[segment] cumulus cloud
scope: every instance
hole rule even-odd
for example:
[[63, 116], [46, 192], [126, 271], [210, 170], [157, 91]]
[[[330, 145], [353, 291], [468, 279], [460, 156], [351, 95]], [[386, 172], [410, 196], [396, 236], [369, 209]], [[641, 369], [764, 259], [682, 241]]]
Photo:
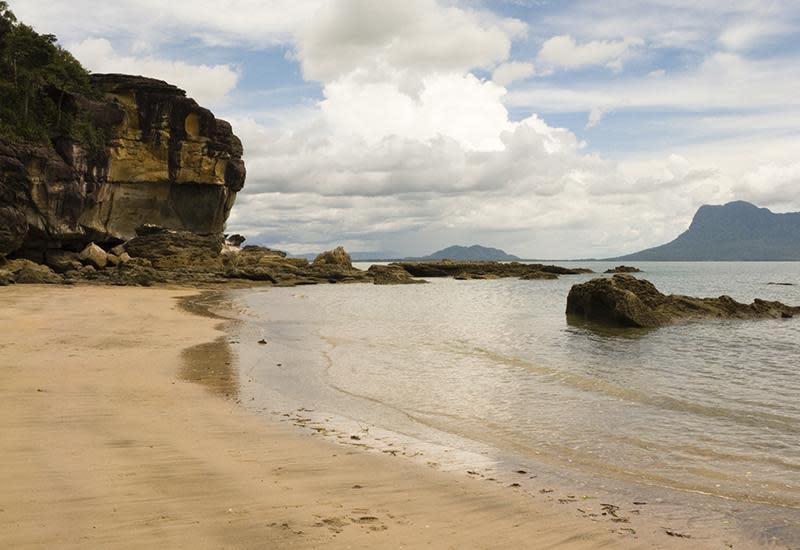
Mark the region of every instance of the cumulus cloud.
[[571, 35], [562, 35], [552, 37], [544, 42], [537, 57], [538, 61], [544, 65], [554, 68], [574, 69], [594, 65], [604, 66], [614, 71], [620, 71], [626, 58], [630, 56], [633, 50], [644, 45], [644, 41], [637, 37], [631, 37], [618, 40], [594, 40], [579, 45]]
[[[443, 59], [415, 46], [436, 43], [447, 27], [439, 15], [452, 8], [433, 2], [414, 2], [375, 23], [381, 30], [372, 35], [362, 24], [378, 16], [368, 2], [342, 2], [313, 26], [304, 29], [297, 55], [307, 77], [321, 80], [324, 99], [300, 117], [272, 127], [247, 119], [234, 122], [246, 145], [249, 179], [230, 223], [232, 229], [295, 252], [322, 249], [342, 240], [361, 250], [396, 250], [408, 254], [424, 252], [421, 241], [430, 249], [459, 240], [504, 246], [525, 255], [556, 258], [585, 255], [613, 255], [664, 242], [684, 230], [699, 203], [732, 200], [736, 179], [706, 163], [671, 154], [645, 163], [618, 163], [584, 152], [585, 146], [571, 131], [550, 126], [535, 114], [519, 122], [511, 121], [505, 104], [513, 105], [528, 92], [538, 99], [547, 85], [536, 84], [506, 100], [504, 85], [532, 74], [533, 65], [509, 61], [507, 45], [514, 37], [503, 24], [474, 22], [472, 12], [461, 10], [463, 41], [484, 45]], [[578, 41], [568, 37], [545, 46], [539, 60], [551, 68], [596, 65], [617, 69], [643, 41], [637, 39]], [[543, 103], [547, 108], [554, 100], [589, 112], [589, 126], [598, 124], [609, 110], [628, 106], [623, 83], [606, 91], [572, 91], [554, 87]], [[741, 58], [726, 55], [708, 58], [703, 71], [727, 75], [751, 69]], [[417, 28], [410, 23], [431, 9], [439, 29]], [[493, 67], [492, 81], [479, 80], [471, 69]], [[667, 89], [657, 90], [655, 81], [649, 92], [662, 98], [677, 95]], [[688, 88], [700, 96], [699, 82]], [[524, 104], [537, 108], [536, 100]]]
[[498, 66], [492, 73], [492, 80], [502, 86], [507, 86], [516, 81], [525, 79], [535, 74], [535, 68], [531, 63], [519, 62], [507, 62]]
[[394, 73], [379, 81], [362, 78], [362, 74], [357, 72], [327, 84], [324, 90], [325, 98], [320, 104], [322, 115], [339, 137], [358, 136], [371, 146], [390, 136], [427, 142], [441, 136], [448, 137], [467, 149], [500, 149], [503, 145], [499, 138], [501, 132], [510, 128], [507, 112], [501, 101], [506, 90], [490, 81], [481, 81], [471, 74], [447, 73], [430, 73], [420, 78], [418, 88], [411, 93], [403, 92], [403, 79]]
[[475, 68], [490, 68], [508, 57], [512, 39], [524, 33], [526, 26], [515, 19], [499, 18], [431, 0], [408, 0], [401, 2], [374, 2], [370, 0], [340, 0], [327, 3], [303, 29], [299, 37], [298, 56], [307, 79], [327, 81], [356, 70], [378, 66], [390, 66], [397, 70], [426, 71], [438, 70], [462, 72]]
[[193, 98], [203, 105], [215, 105], [224, 102], [228, 93], [234, 89], [240, 76], [237, 70], [227, 65], [194, 65], [182, 61], [161, 59], [153, 56], [137, 57], [118, 54], [107, 39], [87, 39], [83, 41], [69, 46], [69, 50], [88, 68], [94, 72], [116, 72], [143, 75], [167, 81], [187, 91], [188, 96]]
[[[248, 149], [249, 180], [230, 223], [231, 229], [297, 253], [319, 249], [344, 239], [360, 250], [393, 249], [409, 254], [420, 252], [421, 238], [432, 248], [456, 239], [502, 245], [528, 255], [556, 258], [593, 254], [611, 255], [650, 245], [666, 235], [681, 232], [699, 202], [730, 199], [728, 179], [712, 170], [702, 170], [679, 155], [642, 167], [622, 167], [602, 157], [584, 153], [581, 141], [570, 131], [552, 127], [536, 116], [492, 130], [503, 147], [473, 150], [450, 136], [402, 137], [390, 132], [381, 137], [344, 134], [320, 109], [302, 126], [270, 128], [249, 120], [233, 121], [244, 142], [259, 145]], [[661, 208], [652, 209], [654, 200]]]

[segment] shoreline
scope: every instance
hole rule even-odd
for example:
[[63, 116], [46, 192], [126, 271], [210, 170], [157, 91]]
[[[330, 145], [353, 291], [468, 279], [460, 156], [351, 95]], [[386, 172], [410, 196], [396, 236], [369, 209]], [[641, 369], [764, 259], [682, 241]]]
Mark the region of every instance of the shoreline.
[[[369, 397], [353, 394], [327, 379], [331, 360], [329, 346], [337, 346], [335, 340], [318, 334], [323, 346], [318, 349], [313, 340], [299, 339], [294, 329], [284, 327], [267, 312], [265, 318], [251, 312], [242, 315], [235, 336], [240, 365], [255, 380], [242, 380], [241, 389], [248, 398], [242, 405], [265, 417], [272, 416], [305, 432], [363, 452], [391, 454], [420, 465], [513, 489], [556, 508], [566, 509], [591, 521], [620, 521], [614, 527], [652, 536], [651, 544], [660, 545], [659, 538], [686, 534], [699, 546], [742, 548], [771, 546], [789, 548], [796, 535], [796, 508], [773, 503], [736, 499], [701, 490], [696, 487], [665, 484], [619, 475], [608, 476], [600, 469], [557, 461], [546, 455], [525, 455], [484, 438], [472, 439], [461, 430], [450, 431]], [[253, 289], [265, 296], [263, 300], [244, 300], [250, 291], [234, 291], [229, 294], [239, 309], [257, 304], [259, 313], [288, 306], [284, 300], [266, 300], [273, 291]], [[297, 382], [305, 378], [315, 386], [329, 384], [333, 394], [340, 393], [343, 400], [320, 399], [316, 389], [309, 395], [297, 392]], [[323, 358], [322, 365], [313, 370], [300, 365], [312, 362], [312, 349]], [[353, 408], [352, 399], [375, 404]], [[269, 346], [254, 345], [262, 336], [269, 340]], [[260, 375], [261, 365], [275, 365], [280, 368], [270, 367]], [[397, 423], [399, 416], [408, 416], [409, 422]], [[606, 513], [606, 506], [615, 509], [613, 517]], [[391, 411], [388, 417], [376, 407]], [[295, 318], [287, 327], [299, 326]], [[286, 294], [287, 289], [274, 291]]]
[[[420, 547], [482, 548], [532, 546], [570, 548], [621, 548], [654, 547], [645, 533], [630, 537], [612, 533], [608, 525], [585, 520], [512, 490], [421, 467], [409, 461], [352, 450], [301, 433], [277, 422], [268, 422], [201, 385], [185, 380], [186, 350], [199, 350], [187, 364], [205, 359], [206, 372], [215, 372], [231, 386], [240, 374], [231, 358], [210, 352], [223, 337], [218, 320], [185, 312], [176, 302], [199, 293], [188, 289], [111, 288], [91, 286], [57, 287], [27, 286], [6, 288], [0, 294], [0, 359], [4, 372], [0, 410], [5, 435], [0, 444], [0, 539], [15, 548], [102, 546], [106, 548], [154, 546], [207, 548]], [[656, 546], [671, 547], [684, 541], [662, 536]]]

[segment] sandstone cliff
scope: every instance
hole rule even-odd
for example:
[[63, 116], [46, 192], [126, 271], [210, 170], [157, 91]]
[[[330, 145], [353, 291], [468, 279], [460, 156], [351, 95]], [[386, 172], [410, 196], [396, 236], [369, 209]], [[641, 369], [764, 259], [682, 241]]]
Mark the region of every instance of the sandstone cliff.
[[13, 253], [37, 259], [48, 249], [81, 250], [88, 242], [118, 244], [135, 236], [135, 228], [146, 223], [203, 234], [221, 233], [237, 193], [244, 185], [245, 175], [241, 143], [227, 122], [217, 119], [178, 88], [161, 81], [142, 77], [110, 74], [92, 75], [92, 84], [103, 93], [100, 100], [67, 94], [64, 108], [88, 117], [98, 130], [98, 143], [85, 143], [63, 137], [41, 144], [13, 142], [0, 138], [0, 257]]

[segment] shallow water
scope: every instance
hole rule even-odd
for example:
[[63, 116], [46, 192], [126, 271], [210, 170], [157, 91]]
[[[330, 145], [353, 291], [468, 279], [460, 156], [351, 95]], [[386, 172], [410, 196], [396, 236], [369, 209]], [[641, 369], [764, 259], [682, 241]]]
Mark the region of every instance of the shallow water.
[[[784, 522], [800, 521], [800, 320], [698, 322], [652, 330], [613, 330], [568, 320], [563, 311], [570, 286], [594, 276], [580, 275], [549, 281], [432, 279], [430, 284], [402, 286], [341, 285], [279, 289], [236, 291], [233, 296], [250, 311], [249, 326], [275, 344], [261, 361], [253, 354], [245, 375], [261, 390], [248, 389], [251, 400], [313, 407], [363, 423], [443, 445], [456, 445], [490, 455], [518, 457], [587, 475], [773, 507]], [[800, 286], [767, 285], [770, 281], [800, 283], [800, 263], [639, 263], [644, 276], [664, 292], [703, 296], [728, 295], [747, 302], [757, 297], [800, 305]], [[612, 264], [584, 263], [599, 273]]]

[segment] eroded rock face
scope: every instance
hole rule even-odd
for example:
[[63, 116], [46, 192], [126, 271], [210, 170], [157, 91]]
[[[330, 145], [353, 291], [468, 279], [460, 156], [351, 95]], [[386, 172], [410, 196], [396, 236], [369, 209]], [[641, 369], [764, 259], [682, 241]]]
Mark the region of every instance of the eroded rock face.
[[76, 111], [89, 116], [107, 137], [105, 146], [99, 148], [67, 139], [60, 139], [51, 144], [37, 145], [11, 143], [0, 140], [0, 257], [23, 248], [43, 250], [65, 248], [78, 251], [90, 242], [114, 244], [134, 237], [136, 228], [148, 222], [171, 229], [206, 234], [221, 233], [237, 193], [243, 187], [245, 176], [241, 143], [227, 122], [217, 119], [179, 89], [162, 81], [125, 75], [93, 75], [94, 85], [105, 94], [102, 102], [74, 96], [69, 103]]
[[617, 274], [610, 278], [595, 279], [572, 287], [568, 296], [566, 311], [568, 315], [574, 315], [616, 326], [641, 327], [657, 327], [695, 319], [753, 319], [788, 318], [800, 313], [800, 307], [793, 307], [777, 302], [770, 302], [757, 299], [752, 304], [742, 304], [727, 296], [716, 298], [697, 298], [679, 295], [665, 295], [647, 280], [639, 279], [627, 274]]
[[194, 270], [207, 270], [221, 267], [223, 259], [221, 255], [224, 242], [224, 238], [221, 233], [199, 234], [187, 231], [175, 231], [150, 224], [137, 227], [135, 237], [124, 244], [124, 252], [129, 254], [131, 258], [138, 258], [146, 260], [152, 267], [161, 268], [178, 268]]

